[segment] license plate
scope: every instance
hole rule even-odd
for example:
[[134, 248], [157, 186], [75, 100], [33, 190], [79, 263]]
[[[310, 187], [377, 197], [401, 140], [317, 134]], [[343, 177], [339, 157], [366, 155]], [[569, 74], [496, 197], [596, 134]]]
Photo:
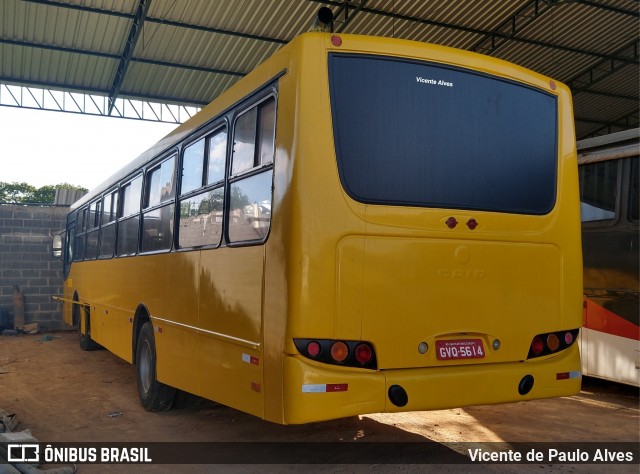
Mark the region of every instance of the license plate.
[[481, 339], [464, 339], [460, 340], [440, 340], [436, 341], [436, 345], [437, 359], [442, 360], [468, 359], [481, 358], [485, 358], [485, 353], [483, 344]]

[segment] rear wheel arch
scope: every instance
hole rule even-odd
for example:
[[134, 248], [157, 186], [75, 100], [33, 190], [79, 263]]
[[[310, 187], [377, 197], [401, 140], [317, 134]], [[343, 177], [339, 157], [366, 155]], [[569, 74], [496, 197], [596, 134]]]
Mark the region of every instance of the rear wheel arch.
[[156, 371], [157, 361], [157, 357], [155, 344], [154, 331], [150, 321], [146, 321], [142, 326], [139, 335], [139, 340], [136, 350], [137, 355], [136, 374], [136, 380], [140, 401], [143, 407], [148, 411], [159, 411], [171, 409], [176, 396], [176, 389], [158, 381]]
[[132, 339], [132, 361], [135, 366], [137, 362], [137, 346], [140, 332], [144, 324], [149, 322], [151, 326], [150, 313], [145, 305], [141, 302], [136, 309], [134, 318], [133, 322]]

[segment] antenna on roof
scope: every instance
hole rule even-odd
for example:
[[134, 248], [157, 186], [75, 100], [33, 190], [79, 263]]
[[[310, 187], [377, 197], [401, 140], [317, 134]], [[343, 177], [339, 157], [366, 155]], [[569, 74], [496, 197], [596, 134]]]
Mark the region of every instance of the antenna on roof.
[[318, 11], [310, 31], [323, 32], [333, 32], [333, 20], [334, 18], [332, 10], [327, 7], [321, 7]]

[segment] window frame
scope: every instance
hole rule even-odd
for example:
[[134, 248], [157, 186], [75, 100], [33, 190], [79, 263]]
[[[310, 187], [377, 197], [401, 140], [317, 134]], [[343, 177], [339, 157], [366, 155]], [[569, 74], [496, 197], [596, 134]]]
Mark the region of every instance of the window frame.
[[610, 219], [593, 220], [587, 221], [582, 221], [582, 215], [580, 215], [581, 226], [584, 228], [608, 228], [617, 226], [622, 217], [622, 190], [623, 167], [623, 161], [618, 159], [614, 159], [612, 160], [607, 160], [581, 164], [578, 171], [578, 181], [580, 189], [580, 204], [582, 204], [582, 188], [580, 185], [580, 169], [587, 166], [591, 166], [603, 163], [616, 163], [616, 183], [615, 187], [616, 193], [614, 207], [615, 216]]
[[[175, 231], [176, 225], [175, 210], [178, 184], [177, 182], [179, 159], [179, 154], [178, 149], [173, 148], [157, 159], [153, 160], [149, 165], [145, 167], [141, 195], [140, 216], [138, 236], [138, 254], [146, 254], [167, 253], [173, 249], [175, 244]], [[173, 206], [174, 217], [173, 222], [169, 225], [171, 233], [170, 243], [168, 248], [145, 250], [144, 239], [144, 225], [145, 215], [158, 211], [169, 206]], [[172, 194], [166, 199], [162, 201], [162, 196], [159, 197], [160, 201], [148, 206], [151, 190], [151, 179], [155, 171], [160, 171], [163, 165], [172, 159], [174, 161], [171, 173], [172, 179]]]
[[[99, 257], [101, 224], [102, 216], [102, 196], [99, 196], [98, 198], [92, 201], [87, 205], [86, 210], [87, 212], [85, 218], [85, 239], [84, 260], [95, 260]], [[96, 239], [97, 239], [95, 247], [95, 254], [87, 258], [87, 252], [89, 249], [89, 239], [92, 234], [97, 234]]]
[[[228, 171], [230, 160], [230, 132], [231, 128], [226, 115], [215, 119], [202, 132], [195, 135], [189, 141], [184, 144], [180, 153], [180, 160], [179, 164], [180, 174], [180, 181], [179, 185], [180, 189], [176, 196], [177, 201], [175, 211], [176, 217], [176, 229], [174, 239], [174, 244], [176, 251], [184, 251], [219, 248], [225, 244], [224, 233], [224, 222], [227, 197], [226, 184]], [[223, 189], [223, 198], [222, 213], [223, 218], [221, 235], [216, 243], [190, 246], [180, 246], [180, 235], [182, 216], [182, 202], [216, 190]], [[182, 176], [184, 168], [184, 153], [186, 149], [201, 140], [204, 140], [204, 147], [202, 159], [202, 168], [201, 185], [182, 194]], [[226, 134], [225, 155], [224, 171], [222, 179], [212, 183], [208, 184], [210, 142], [210, 138], [221, 132], [223, 129]]]
[[[226, 198], [223, 225], [224, 239], [228, 247], [237, 247], [262, 245], [268, 240], [271, 230], [273, 211], [270, 212], [268, 230], [263, 238], [237, 241], [233, 241], [230, 236], [230, 201], [231, 189], [234, 184], [244, 180], [264, 173], [271, 172], [271, 184], [270, 188], [272, 209], [273, 205], [274, 184], [276, 153], [276, 144], [278, 121], [278, 92], [276, 87], [265, 87], [260, 94], [245, 102], [242, 107], [239, 107], [233, 117], [232, 126], [232, 133], [230, 142], [231, 148], [228, 157], [225, 197]], [[237, 173], [233, 174], [233, 163], [237, 120], [257, 108], [254, 149], [254, 166]], [[257, 160], [262, 160], [258, 157], [259, 151], [259, 142], [261, 138], [260, 128], [261, 112], [261, 105], [273, 99], [274, 108], [273, 129], [273, 149], [270, 161], [264, 163], [260, 162], [256, 164]]]
[[[87, 204], [77, 210], [76, 219], [75, 231], [73, 243], [73, 262], [83, 262], [86, 252], [86, 233], [87, 235], [86, 225], [88, 216], [88, 204]], [[82, 251], [79, 252], [77, 243], [82, 240]]]
[[[226, 173], [229, 157], [229, 135], [230, 126], [226, 117], [220, 117], [215, 120], [201, 132], [195, 135], [183, 144], [179, 154], [179, 167], [180, 173], [178, 187], [176, 194], [179, 199], [193, 195], [199, 194], [206, 188], [215, 187], [225, 182]], [[182, 182], [184, 162], [184, 154], [186, 149], [201, 140], [204, 140], [203, 164], [201, 180], [201, 185], [186, 192], [182, 192]], [[223, 179], [207, 185], [208, 175], [208, 166], [203, 166], [208, 164], [209, 141], [208, 139], [222, 129], [226, 129], [227, 137], [225, 163], [225, 171]]]
[[[102, 207], [102, 211], [100, 219], [100, 236], [98, 250], [98, 259], [109, 259], [116, 256], [117, 240], [117, 227], [118, 219], [120, 188], [118, 184], [103, 193], [101, 197]], [[114, 228], [113, 248], [110, 254], [103, 254], [102, 250], [104, 230], [112, 227]], [[106, 222], [104, 221], [105, 215], [105, 200], [108, 195], [110, 199], [109, 212], [109, 219], [114, 218]]]
[[[129, 176], [124, 180], [121, 183], [118, 188], [118, 206], [116, 222], [117, 222], [116, 235], [116, 245], [114, 251], [114, 256], [118, 258], [139, 255], [140, 245], [140, 234], [141, 222], [140, 218], [141, 214], [141, 206], [144, 188], [144, 175], [143, 170], [137, 170], [134, 174]], [[129, 253], [119, 253], [120, 235], [120, 229], [123, 223], [135, 218], [137, 216], [138, 220], [137, 241], [135, 252]], [[138, 197], [138, 202], [137, 211], [130, 214], [124, 215], [124, 208], [125, 200], [123, 194], [126, 188], [138, 179], [141, 179], [140, 188], [140, 194]]]

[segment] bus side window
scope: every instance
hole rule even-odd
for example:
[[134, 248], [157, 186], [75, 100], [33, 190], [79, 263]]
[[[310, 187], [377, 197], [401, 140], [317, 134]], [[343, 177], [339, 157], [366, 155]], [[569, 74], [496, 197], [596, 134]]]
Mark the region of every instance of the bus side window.
[[147, 252], [165, 250], [170, 250], [173, 240], [174, 210], [173, 198], [175, 194], [174, 177], [175, 154], [147, 173], [147, 182], [144, 199], [144, 205], [145, 211], [142, 216], [142, 233], [141, 252]]
[[640, 197], [638, 193], [640, 175], [639, 177], [639, 158], [637, 157], [632, 159], [631, 164], [631, 170], [630, 177], [631, 179], [629, 197], [629, 220], [636, 222], [639, 220], [639, 205]]
[[86, 248], [85, 259], [95, 259], [98, 255], [98, 244], [101, 208], [101, 201], [96, 201], [90, 204], [89, 210], [87, 226]]
[[203, 186], [203, 175], [204, 169], [203, 165], [204, 159], [205, 140], [203, 138], [185, 148], [183, 154], [183, 163], [181, 177], [181, 194], [185, 194]]
[[582, 165], [579, 169], [581, 210], [581, 222], [613, 220], [616, 216], [616, 208], [618, 181], [618, 161], [604, 161], [596, 163]]
[[138, 176], [130, 182], [123, 186], [120, 192], [121, 202], [117, 232], [117, 256], [136, 254], [138, 245], [140, 201], [142, 185], [142, 176]]
[[103, 206], [99, 255], [100, 258], [110, 258], [114, 256], [116, 237], [116, 222], [118, 195], [117, 189], [105, 195], [103, 199]]
[[74, 260], [74, 245], [76, 233], [76, 229], [75, 225], [68, 228], [66, 238], [65, 240], [66, 244], [66, 248], [64, 264], [65, 264], [65, 278], [68, 273], [67, 269], [69, 268], [71, 264]]
[[234, 130], [234, 146], [231, 169], [230, 200], [228, 220], [228, 234], [231, 242], [257, 241], [265, 239], [269, 231], [271, 219], [271, 204], [273, 169], [269, 164], [273, 163], [275, 134], [275, 99], [270, 97], [237, 118]]
[[[221, 240], [224, 203], [224, 178], [227, 150], [227, 126], [223, 126], [186, 148], [183, 157], [183, 165], [181, 195], [191, 194], [180, 199], [180, 223], [178, 241], [178, 248], [191, 248], [207, 246], [218, 246]], [[204, 191], [194, 194], [189, 192], [203, 187], [204, 182]]]
[[85, 238], [87, 207], [78, 211], [77, 218], [75, 239], [74, 246], [74, 252], [73, 257], [74, 261], [81, 261], [84, 259], [85, 251]]
[[226, 127], [223, 127], [215, 132], [215, 133], [207, 137], [208, 160], [206, 184], [209, 185], [224, 181], [224, 176], [227, 151], [227, 132]]

